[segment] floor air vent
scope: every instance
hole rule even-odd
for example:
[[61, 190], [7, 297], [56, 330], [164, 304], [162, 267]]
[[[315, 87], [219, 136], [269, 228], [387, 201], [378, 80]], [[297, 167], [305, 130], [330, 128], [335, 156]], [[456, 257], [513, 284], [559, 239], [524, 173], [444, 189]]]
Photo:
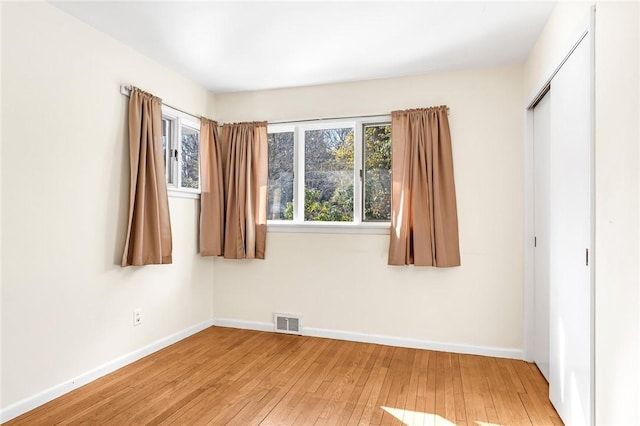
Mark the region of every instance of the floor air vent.
[[281, 314], [275, 313], [274, 318], [275, 332], [285, 333], [292, 334], [301, 334], [301, 316], [297, 315], [285, 314]]

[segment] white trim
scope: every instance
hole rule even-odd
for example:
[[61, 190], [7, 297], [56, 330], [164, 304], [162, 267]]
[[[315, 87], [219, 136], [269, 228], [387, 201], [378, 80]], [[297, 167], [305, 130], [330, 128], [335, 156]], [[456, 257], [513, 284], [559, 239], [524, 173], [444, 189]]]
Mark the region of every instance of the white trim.
[[389, 235], [390, 229], [390, 222], [362, 222], [358, 223], [352, 222], [306, 222], [303, 224], [290, 221], [267, 221], [267, 228], [268, 232], [294, 233], [312, 233], [335, 234], [362, 234]]
[[363, 184], [364, 158], [364, 133], [363, 128], [364, 124], [360, 123], [354, 126], [354, 157], [353, 180], [354, 184], [353, 191], [354, 220], [356, 224], [362, 223], [364, 206], [365, 202], [363, 195], [364, 191]]
[[212, 325], [222, 327], [242, 329], [259, 331], [274, 332], [274, 326], [272, 323], [252, 321], [247, 321], [231, 319], [219, 318], [214, 318], [212, 321]]
[[191, 190], [180, 189], [168, 186], [167, 191], [169, 197], [177, 198], [200, 199], [201, 197], [200, 192], [196, 192]]
[[306, 141], [306, 132], [300, 126], [296, 126], [294, 133], [294, 167], [293, 171], [294, 177], [293, 212], [293, 220], [300, 221], [304, 219], [305, 209], [305, 183], [306, 161], [305, 155]]
[[181, 123], [188, 127], [199, 131], [200, 127], [200, 119], [170, 106], [162, 103], [162, 114], [174, 118], [180, 118]]
[[[303, 327], [301, 331], [303, 336], [327, 338], [366, 343], [379, 344], [400, 347], [429, 350], [450, 352], [464, 354], [480, 355], [503, 358], [522, 359], [522, 350], [515, 348], [507, 348], [480, 346], [423, 340], [403, 337], [396, 337], [337, 330], [333, 330], [310, 327]], [[249, 321], [221, 318], [213, 320], [214, 325], [224, 327], [262, 331], [273, 332], [274, 328], [274, 324], [263, 322]]]
[[523, 235], [523, 323], [523, 359], [533, 362], [534, 350], [534, 301], [535, 291], [534, 262], [535, 258], [533, 241], [535, 236], [534, 195], [535, 186], [534, 163], [534, 137], [533, 120], [534, 114], [533, 109], [526, 109], [525, 113], [524, 158], [524, 180], [523, 184], [524, 196], [524, 203], [523, 220], [524, 224]]
[[589, 12], [589, 21], [588, 25], [590, 48], [590, 101], [591, 105], [590, 118], [591, 120], [590, 139], [590, 235], [588, 260], [590, 271], [590, 298], [591, 302], [590, 311], [590, 371], [590, 397], [591, 410], [590, 414], [593, 425], [596, 420], [596, 334], [596, 310], [595, 306], [596, 300], [596, 226], [596, 114], [596, 100], [595, 96], [596, 88], [595, 81], [596, 64], [595, 60], [596, 52], [596, 6], [592, 5]]
[[0, 422], [6, 422], [69, 392], [80, 387], [151, 354], [203, 330], [213, 325], [213, 320], [208, 320], [183, 330], [155, 341], [148, 345], [129, 353], [115, 359], [73, 378], [17, 402], [5, 408], [0, 411]]

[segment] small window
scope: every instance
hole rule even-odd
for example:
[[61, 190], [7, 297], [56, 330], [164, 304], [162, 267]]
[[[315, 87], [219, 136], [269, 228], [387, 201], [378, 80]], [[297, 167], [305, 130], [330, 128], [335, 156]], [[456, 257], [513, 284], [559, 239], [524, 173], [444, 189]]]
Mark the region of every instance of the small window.
[[369, 227], [377, 226], [374, 222], [389, 223], [391, 215], [391, 129], [388, 116], [348, 120], [304, 122], [293, 124], [275, 124], [269, 126], [269, 157], [268, 218], [271, 223], [310, 224], [327, 223], [331, 226], [356, 225], [370, 223]]
[[167, 106], [163, 104], [162, 133], [163, 156], [168, 190], [195, 193], [199, 193], [200, 187], [199, 152], [199, 132], [200, 124], [198, 119]]

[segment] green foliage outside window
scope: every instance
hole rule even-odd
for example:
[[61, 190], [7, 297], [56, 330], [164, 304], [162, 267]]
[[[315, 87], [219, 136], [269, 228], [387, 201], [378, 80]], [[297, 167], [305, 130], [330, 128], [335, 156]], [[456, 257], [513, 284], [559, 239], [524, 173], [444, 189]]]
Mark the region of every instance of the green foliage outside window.
[[364, 221], [389, 221], [391, 217], [391, 125], [376, 125], [374, 126], [366, 126], [364, 133], [365, 162], [364, 191]]

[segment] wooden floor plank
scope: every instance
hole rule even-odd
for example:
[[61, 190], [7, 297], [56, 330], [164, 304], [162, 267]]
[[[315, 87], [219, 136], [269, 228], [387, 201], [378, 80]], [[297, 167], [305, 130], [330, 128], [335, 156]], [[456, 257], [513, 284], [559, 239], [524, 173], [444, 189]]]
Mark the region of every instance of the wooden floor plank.
[[466, 408], [464, 398], [464, 394], [459, 359], [459, 354], [451, 354], [451, 363], [453, 386], [455, 405], [455, 422], [459, 424], [466, 421]]
[[447, 418], [445, 397], [446, 393], [445, 360], [447, 353], [441, 352], [436, 352], [436, 368], [435, 389], [436, 393], [435, 402], [435, 409], [434, 414], [439, 417]]
[[[419, 351], [416, 355], [416, 364], [414, 368], [414, 372], [417, 376], [417, 386], [415, 400], [415, 407], [414, 411], [417, 413], [426, 413], [426, 401], [427, 397], [426, 393], [427, 387], [427, 375], [430, 356], [436, 353], [429, 351], [424, 351]], [[425, 419], [423, 415], [417, 422], [419, 426], [423, 426], [425, 423]]]
[[441, 391], [444, 395], [444, 413], [443, 417], [446, 419], [456, 419], [456, 396], [454, 390], [454, 380], [452, 360], [452, 354], [448, 353], [440, 352], [442, 361], [443, 381], [444, 387]]
[[378, 400], [388, 373], [389, 368], [386, 364], [387, 354], [394, 350], [390, 347], [384, 347], [380, 352], [375, 365], [363, 390], [362, 395], [358, 398], [357, 406], [350, 419], [349, 424], [370, 424], [372, 418], [375, 413], [381, 410], [381, 407], [376, 404]]
[[389, 414], [381, 407], [385, 407], [393, 380], [392, 360], [396, 351], [400, 349], [395, 347], [390, 351], [388, 352], [383, 363], [386, 367], [384, 379], [380, 386], [380, 391], [378, 392], [376, 402], [366, 410], [361, 420], [360, 424], [380, 425], [384, 414]]
[[515, 392], [497, 391], [491, 391], [499, 420], [497, 421], [501, 424], [507, 424], [530, 425], [532, 424], [525, 408], [520, 399], [519, 393]]
[[426, 384], [425, 407], [425, 413], [431, 414], [432, 416], [425, 418], [425, 426], [435, 426], [435, 416], [437, 392], [436, 384], [437, 366], [437, 352], [432, 352], [428, 362]]
[[562, 425], [549, 400], [547, 383], [534, 365], [521, 361], [271, 333], [212, 327], [116, 371], [10, 421], [6, 425], [229, 425], [386, 425], [437, 426], [490, 424], [513, 425]]
[[390, 389], [386, 400], [383, 405], [398, 410], [398, 414], [392, 415], [388, 412], [384, 412], [381, 424], [396, 425], [402, 425], [404, 420], [406, 397], [406, 389], [410, 379], [411, 369], [413, 365], [413, 360], [415, 356], [415, 351], [407, 348], [397, 348], [394, 352], [394, 357], [391, 364], [392, 380]]

